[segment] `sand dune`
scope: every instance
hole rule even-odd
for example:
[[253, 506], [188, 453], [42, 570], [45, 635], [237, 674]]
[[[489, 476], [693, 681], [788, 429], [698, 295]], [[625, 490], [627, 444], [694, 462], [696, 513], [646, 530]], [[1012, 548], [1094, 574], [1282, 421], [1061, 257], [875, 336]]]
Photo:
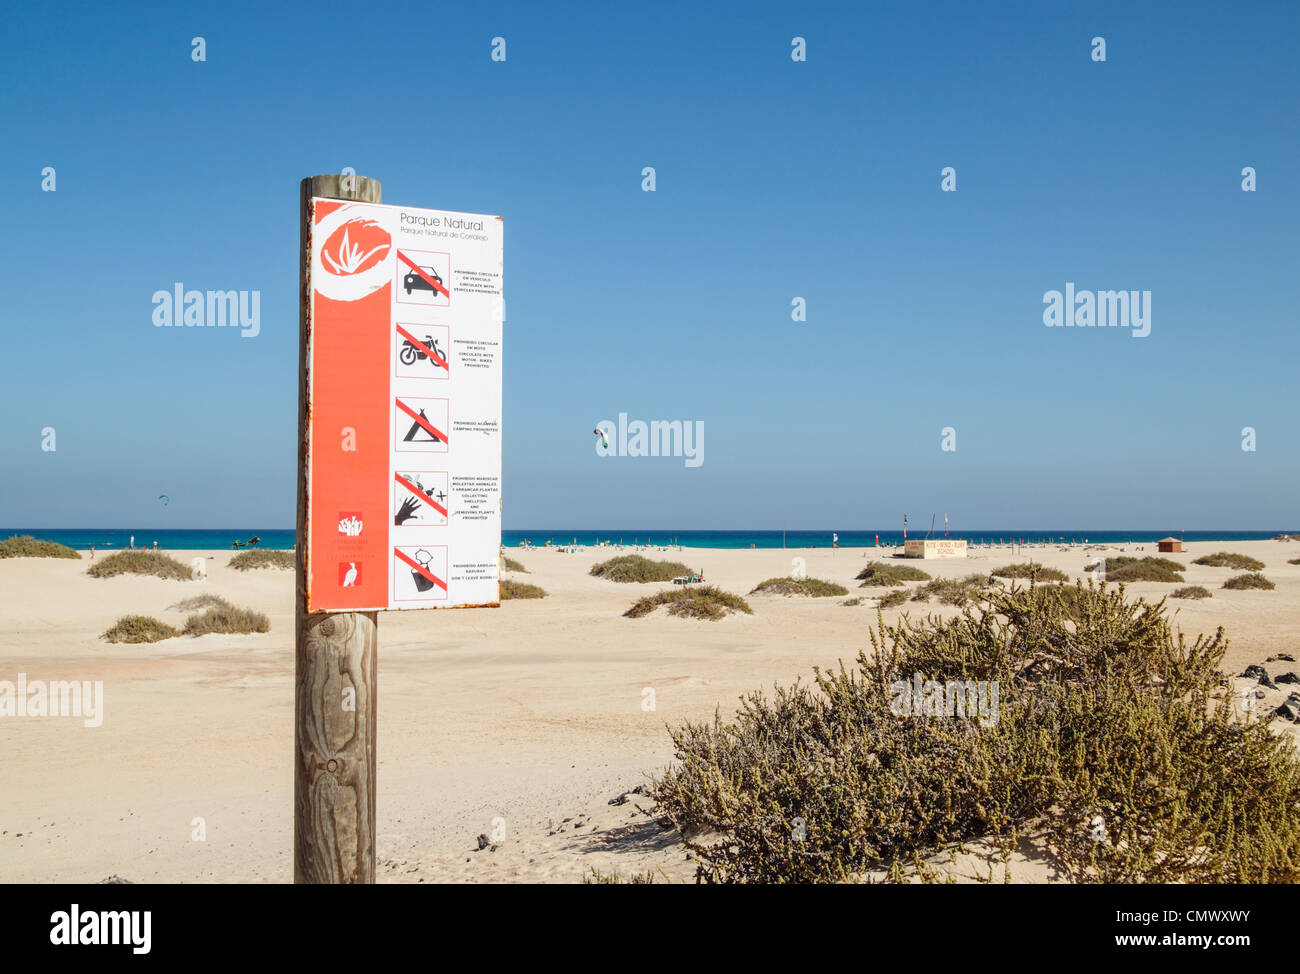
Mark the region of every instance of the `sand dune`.
[[[754, 596], [754, 614], [705, 623], [655, 614], [635, 621], [621, 615], [637, 597], [662, 586], [615, 584], [586, 575], [591, 564], [618, 551], [511, 550], [549, 597], [493, 609], [383, 614], [380, 621], [378, 819], [379, 879], [392, 882], [576, 881], [591, 867], [625, 874], [653, 869], [678, 880], [694, 875], [683, 849], [646, 814], [647, 801], [631, 791], [672, 758], [665, 724], [730, 712], [739, 695], [857, 655], [875, 618], [874, 600], [852, 580], [875, 549], [745, 550], [686, 549], [648, 555], [685, 561], [726, 590], [744, 594], [765, 578], [790, 574], [792, 557], [805, 558], [808, 575], [842, 583], [865, 601]], [[0, 877], [9, 882], [97, 881], [115, 873], [137, 882], [289, 882], [292, 878], [293, 604], [290, 572], [233, 572], [227, 552], [180, 553], [212, 558], [206, 583], [127, 577], [99, 580], [83, 574], [90, 560], [0, 560], [4, 615], [0, 628], [0, 678], [104, 680], [105, 718], [93, 729], [74, 718], [0, 718], [5, 787], [0, 798]], [[1225, 667], [1235, 673], [1278, 652], [1300, 653], [1300, 566], [1300, 542], [1202, 542], [1171, 558], [1187, 564], [1186, 583], [1206, 585], [1213, 599], [1173, 602], [1178, 626], [1190, 635], [1224, 626], [1231, 640]], [[150, 645], [110, 645], [98, 637], [119, 615], [141, 613], [179, 624], [184, 615], [167, 607], [206, 590], [270, 615], [273, 630], [266, 635], [182, 637]], [[1196, 556], [1223, 549], [1262, 559], [1277, 591], [1232, 591], [1219, 588], [1234, 570], [1189, 565]], [[959, 576], [1011, 562], [1010, 550], [976, 551], [965, 561], [925, 562], [932, 575]], [[1029, 548], [1022, 555], [1078, 576], [1095, 551]], [[476, 838], [494, 832], [494, 819], [504, 819], [505, 839], [480, 852]], [[1129, 592], [1159, 598], [1178, 586], [1139, 582]], [[1012, 878], [1050, 879], [1040, 866], [1027, 866]], [[206, 842], [191, 839], [196, 817], [206, 824]], [[655, 711], [641, 707], [646, 687], [655, 690]], [[940, 609], [907, 604], [884, 615]]]

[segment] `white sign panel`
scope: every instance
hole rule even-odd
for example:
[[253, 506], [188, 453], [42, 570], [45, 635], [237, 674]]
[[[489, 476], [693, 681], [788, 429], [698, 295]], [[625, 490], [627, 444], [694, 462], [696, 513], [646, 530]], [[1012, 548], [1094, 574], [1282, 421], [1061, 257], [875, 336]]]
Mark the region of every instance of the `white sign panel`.
[[499, 603], [503, 275], [503, 225], [500, 217], [313, 198], [312, 242], [311, 433], [309, 488], [309, 607], [313, 610], [434, 608], [488, 605]]

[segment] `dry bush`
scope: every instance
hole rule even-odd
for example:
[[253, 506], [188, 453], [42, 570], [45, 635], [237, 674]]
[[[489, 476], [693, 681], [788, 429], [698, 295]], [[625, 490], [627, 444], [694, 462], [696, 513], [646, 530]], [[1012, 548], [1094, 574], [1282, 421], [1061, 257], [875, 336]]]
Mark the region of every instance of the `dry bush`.
[[595, 565], [590, 570], [590, 575], [621, 583], [635, 583], [671, 581], [676, 577], [692, 574], [692, 570], [681, 562], [655, 561], [640, 555], [627, 555], [613, 558]]
[[528, 573], [528, 571], [519, 561], [507, 556], [503, 558], [506, 571], [513, 571], [523, 573]]
[[114, 643], [150, 643], [181, 635], [177, 629], [152, 617], [134, 615], [119, 618], [116, 623], [100, 637]]
[[1181, 564], [1170, 559], [1147, 556], [1140, 558], [1128, 556], [1118, 556], [1105, 559], [1105, 573], [1107, 582], [1122, 582], [1145, 581], [1182, 583], [1184, 579], [1181, 573], [1184, 569]]
[[226, 607], [230, 606], [229, 602], [219, 596], [211, 594], [204, 594], [184, 599], [173, 605], [168, 607], [168, 611], [192, 612], [213, 606]]
[[1243, 590], [1249, 589], [1272, 590], [1276, 587], [1274, 583], [1258, 573], [1246, 573], [1229, 579], [1221, 586], [1226, 589]]
[[1212, 597], [1212, 593], [1202, 586], [1187, 586], [1174, 590], [1171, 594], [1171, 598], [1186, 599], [1202, 599]]
[[1224, 552], [1219, 552], [1213, 554], [1200, 557], [1193, 560], [1191, 564], [1214, 567], [1225, 567], [1243, 571], [1259, 571], [1265, 568], [1265, 563], [1244, 554]]
[[893, 564], [871, 561], [855, 578], [863, 582], [860, 587], [897, 587], [908, 581], [929, 581], [933, 577], [922, 570], [908, 564]]
[[[1163, 602], [1126, 601], [1123, 590], [1076, 586], [999, 591], [954, 618], [877, 624], [855, 667], [815, 671], [812, 682], [750, 693], [733, 720], [683, 724], [671, 730], [676, 762], [652, 784], [657, 810], [682, 831], [702, 882], [812, 882], [854, 880], [879, 869], [898, 879], [899, 869], [954, 842], [982, 839], [1007, 852], [1027, 832], [1042, 834], [1067, 877], [1083, 882], [1290, 882], [1300, 879], [1300, 764], [1291, 746], [1259, 722], [1236, 722], [1229, 702], [1217, 697], [1226, 642], [1221, 631], [1189, 643], [1171, 630]], [[919, 673], [927, 680], [997, 681], [997, 721], [918, 717], [890, 708], [899, 687]]]
[[121, 550], [92, 563], [87, 570], [87, 574], [97, 578], [105, 578], [125, 574], [147, 575], [176, 580], [190, 580], [192, 576], [191, 567], [163, 553], [141, 550]]
[[0, 559], [23, 557], [48, 558], [79, 558], [80, 556], [76, 550], [56, 542], [36, 539], [29, 535], [15, 535], [0, 541]]
[[296, 555], [294, 551], [255, 548], [242, 551], [233, 556], [228, 563], [228, 567], [243, 571], [265, 568], [288, 570], [295, 570]]
[[848, 594], [848, 589], [838, 584], [814, 578], [802, 578], [785, 577], [767, 579], [751, 590], [750, 595], [758, 594], [796, 596], [824, 597], [844, 595]]
[[734, 612], [752, 614], [752, 610], [743, 598], [711, 586], [684, 586], [643, 597], [623, 614], [630, 618], [638, 618], [648, 615], [660, 606], [667, 605], [669, 615], [715, 621]]
[[908, 589], [900, 589], [883, 594], [877, 600], [877, 608], [889, 608], [902, 604], [908, 600], [910, 593]]
[[237, 607], [224, 600], [219, 600], [221, 604], [212, 606], [200, 614], [191, 615], [187, 619], [182, 630], [186, 635], [195, 636], [213, 633], [235, 634], [268, 632], [270, 628], [269, 618], [264, 614], [247, 609]]
[[1069, 580], [1069, 575], [1057, 569], [1048, 567], [1032, 562], [1016, 563], [992, 570], [990, 574], [997, 577], [1017, 579], [1026, 578], [1038, 581], [1047, 581], [1064, 582]]
[[547, 593], [539, 586], [503, 579], [500, 583], [500, 597], [501, 601], [519, 599], [538, 599], [547, 597]]

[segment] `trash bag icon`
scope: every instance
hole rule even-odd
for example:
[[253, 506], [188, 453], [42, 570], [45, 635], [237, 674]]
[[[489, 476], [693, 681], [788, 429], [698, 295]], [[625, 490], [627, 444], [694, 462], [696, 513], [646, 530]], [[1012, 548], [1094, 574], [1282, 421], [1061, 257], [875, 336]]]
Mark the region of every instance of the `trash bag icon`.
[[[425, 575], [418, 571], [412, 569], [411, 574], [415, 585], [418, 592], [425, 592], [432, 588], [434, 583], [428, 579]], [[414, 553], [414, 557], [426, 570], [432, 559], [433, 555], [424, 549], [420, 549]]]

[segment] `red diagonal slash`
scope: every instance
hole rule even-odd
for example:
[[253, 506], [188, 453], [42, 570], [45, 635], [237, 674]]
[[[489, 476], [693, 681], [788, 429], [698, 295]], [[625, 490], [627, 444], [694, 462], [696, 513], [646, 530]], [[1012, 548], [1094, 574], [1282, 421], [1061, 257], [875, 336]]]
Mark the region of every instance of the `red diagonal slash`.
[[400, 335], [417, 347], [417, 349], [423, 353], [434, 363], [445, 370], [449, 370], [448, 363], [432, 351], [430, 347], [421, 342], [417, 339], [400, 325], [395, 325], [396, 329]]
[[449, 299], [450, 297], [448, 290], [442, 285], [425, 273], [425, 271], [402, 252], [398, 249], [397, 254], [398, 258], [408, 265], [416, 274], [437, 291], [441, 293]]
[[425, 491], [395, 472], [394, 476], [397, 483], [403, 486], [422, 500], [434, 507], [437, 511], [445, 517], [447, 516], [447, 509], [442, 506], [432, 499]]
[[434, 437], [445, 444], [449, 442], [445, 434], [436, 429], [429, 421], [404, 403], [399, 399], [395, 399], [396, 405], [407, 414]]
[[447, 591], [447, 584], [430, 572], [423, 566], [395, 547], [394, 550], [395, 555], [428, 580], [439, 587], [445, 592]]

